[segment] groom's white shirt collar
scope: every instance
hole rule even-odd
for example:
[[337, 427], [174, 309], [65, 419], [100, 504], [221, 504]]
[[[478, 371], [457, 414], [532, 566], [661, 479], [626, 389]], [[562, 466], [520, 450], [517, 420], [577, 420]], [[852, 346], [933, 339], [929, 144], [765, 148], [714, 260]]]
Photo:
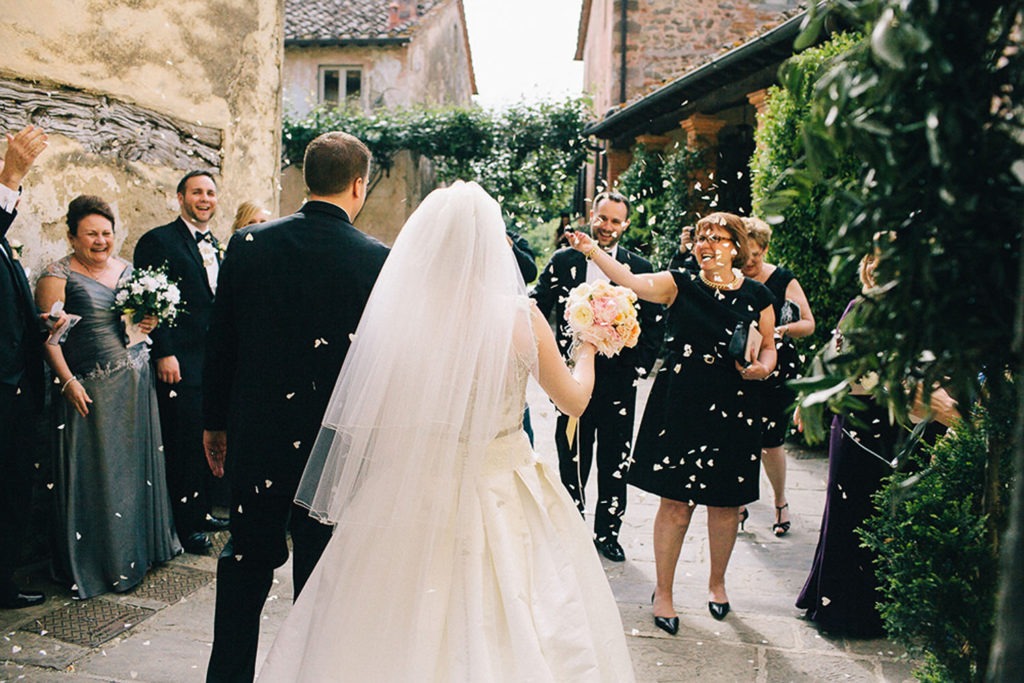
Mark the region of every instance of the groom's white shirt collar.
[[[610, 278], [591, 260], [587, 260], [587, 266], [586, 283], [592, 283], [599, 280], [610, 281]], [[611, 249], [606, 251], [613, 259], [617, 257], [618, 244], [615, 244]]]

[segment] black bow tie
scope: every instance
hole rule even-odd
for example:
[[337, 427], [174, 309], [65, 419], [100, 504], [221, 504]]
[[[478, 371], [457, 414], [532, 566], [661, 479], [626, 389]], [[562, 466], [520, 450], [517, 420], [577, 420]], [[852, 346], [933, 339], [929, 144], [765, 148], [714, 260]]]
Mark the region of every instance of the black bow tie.
[[211, 233], [209, 231], [203, 232], [197, 231], [195, 234], [195, 238], [197, 243], [201, 243], [202, 241], [206, 241], [212, 244], [213, 240]]

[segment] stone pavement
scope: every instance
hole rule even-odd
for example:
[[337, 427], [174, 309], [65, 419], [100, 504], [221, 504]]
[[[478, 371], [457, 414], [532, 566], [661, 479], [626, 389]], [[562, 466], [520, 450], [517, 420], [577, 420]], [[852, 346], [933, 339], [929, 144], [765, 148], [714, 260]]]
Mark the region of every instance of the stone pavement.
[[[740, 533], [727, 576], [732, 612], [722, 623], [708, 614], [706, 588], [708, 570], [706, 515], [698, 508], [685, 543], [676, 578], [676, 607], [681, 620], [680, 632], [673, 637], [653, 627], [650, 600], [655, 574], [650, 534], [658, 500], [632, 487], [621, 537], [628, 560], [618, 565], [602, 559], [620, 610], [638, 681], [648, 683], [697, 681], [766, 683], [835, 681], [910, 682], [915, 663], [902, 649], [885, 640], [848, 640], [820, 634], [793, 605], [811, 564], [823, 502], [827, 462], [823, 454], [789, 449], [789, 498], [794, 528], [781, 540], [771, 535], [772, 509], [769, 486], [762, 476], [762, 500], [751, 505], [745, 532]], [[107, 595], [79, 603], [46, 579], [45, 567], [19, 578], [51, 596], [44, 605], [28, 610], [0, 612], [0, 682], [56, 683], [70, 681], [185, 683], [202, 681], [210, 650], [215, 589], [215, 558], [184, 555], [151, 573], [142, 586], [125, 595]], [[264, 612], [260, 654], [261, 661], [291, 604], [290, 565], [280, 569]], [[532, 381], [529, 397], [538, 453], [553, 460], [554, 409]], [[640, 413], [651, 382], [641, 382]], [[219, 548], [227, 534], [214, 534]], [[592, 478], [589, 495], [596, 499]]]

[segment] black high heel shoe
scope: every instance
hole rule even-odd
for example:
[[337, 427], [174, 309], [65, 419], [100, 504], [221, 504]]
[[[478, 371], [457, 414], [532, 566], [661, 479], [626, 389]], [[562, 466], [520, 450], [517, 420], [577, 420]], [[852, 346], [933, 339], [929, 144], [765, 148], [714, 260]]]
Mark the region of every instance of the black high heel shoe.
[[790, 529], [791, 524], [788, 520], [784, 522], [781, 521], [781, 514], [783, 510], [788, 509], [788, 502], [782, 506], [775, 506], [776, 512], [776, 522], [772, 526], [773, 533], [777, 537], [781, 537], [787, 534]]
[[717, 603], [709, 600], [708, 606], [711, 616], [717, 620], [723, 620], [730, 610], [730, 605], [728, 602], [722, 603]]
[[[654, 616], [654, 622], [656, 626], [671, 635], [676, 635], [679, 627], [679, 620], [678, 616], [674, 617], [664, 617]], [[651, 601], [653, 606], [655, 593], [652, 593]]]
[[739, 524], [740, 530], [745, 531], [745, 523], [749, 517], [749, 510], [744, 507], [739, 514]]

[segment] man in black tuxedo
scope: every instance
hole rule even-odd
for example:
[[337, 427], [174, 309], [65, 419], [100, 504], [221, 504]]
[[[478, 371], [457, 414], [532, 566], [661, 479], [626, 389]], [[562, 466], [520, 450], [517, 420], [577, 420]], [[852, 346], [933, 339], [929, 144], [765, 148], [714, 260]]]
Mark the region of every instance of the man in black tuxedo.
[[[588, 480], [596, 446], [598, 497], [594, 517], [594, 541], [598, 551], [611, 561], [621, 562], [626, 558], [618, 539], [622, 517], [626, 508], [626, 483], [633, 430], [637, 379], [649, 372], [656, 359], [662, 338], [661, 307], [645, 303], [640, 305], [639, 318], [641, 335], [636, 348], [626, 348], [614, 358], [597, 357], [595, 364], [595, 387], [588, 408], [580, 418], [576, 438], [570, 447], [566, 433], [568, 416], [560, 414], [557, 419], [555, 436], [561, 480], [583, 514], [585, 508], [583, 490]], [[564, 355], [568, 355], [573, 338], [563, 320], [568, 292], [580, 283], [609, 279], [581, 253], [569, 247], [555, 252], [540, 276], [532, 294], [541, 312], [548, 317], [554, 308], [558, 328], [556, 337]], [[591, 231], [599, 246], [636, 273], [652, 272], [652, 266], [647, 260], [617, 244], [628, 225], [629, 201], [620, 194], [606, 191], [595, 198], [591, 214]]]
[[47, 145], [47, 137], [43, 129], [30, 125], [15, 134], [7, 134], [7, 148], [0, 170], [0, 472], [0, 608], [23, 608], [43, 603], [44, 594], [18, 588], [13, 579], [27, 522], [26, 513], [30, 507], [35, 418], [43, 405], [42, 329], [26, 275], [6, 237], [7, 232], [14, 220], [21, 182], [34, 161]]
[[134, 264], [136, 268], [156, 267], [166, 264], [168, 276], [179, 285], [185, 315], [179, 316], [174, 327], [160, 325], [151, 334], [168, 488], [171, 497], [177, 534], [186, 552], [204, 555], [212, 545], [205, 531], [227, 528], [227, 521], [212, 517], [210, 492], [212, 482], [202, 446], [202, 401], [201, 384], [206, 331], [212, 310], [220, 261], [219, 244], [207, 227], [217, 211], [217, 190], [215, 180], [209, 172], [199, 170], [185, 174], [176, 188], [181, 213], [175, 221], [148, 231], [139, 239], [134, 252]]
[[364, 204], [371, 153], [360, 140], [336, 131], [316, 138], [306, 149], [303, 170], [310, 200], [294, 215], [242, 229], [231, 238], [222, 269], [208, 337], [204, 378], [204, 440], [211, 469], [217, 477], [227, 475], [231, 489], [231, 540], [218, 561], [214, 642], [207, 674], [208, 683], [251, 681], [254, 675], [261, 611], [273, 580], [273, 570], [287, 561], [286, 531], [292, 535], [294, 594], [299, 593], [329, 540], [332, 528], [315, 521], [292, 501], [353, 334], [389, 249], [358, 230], [351, 223]]

